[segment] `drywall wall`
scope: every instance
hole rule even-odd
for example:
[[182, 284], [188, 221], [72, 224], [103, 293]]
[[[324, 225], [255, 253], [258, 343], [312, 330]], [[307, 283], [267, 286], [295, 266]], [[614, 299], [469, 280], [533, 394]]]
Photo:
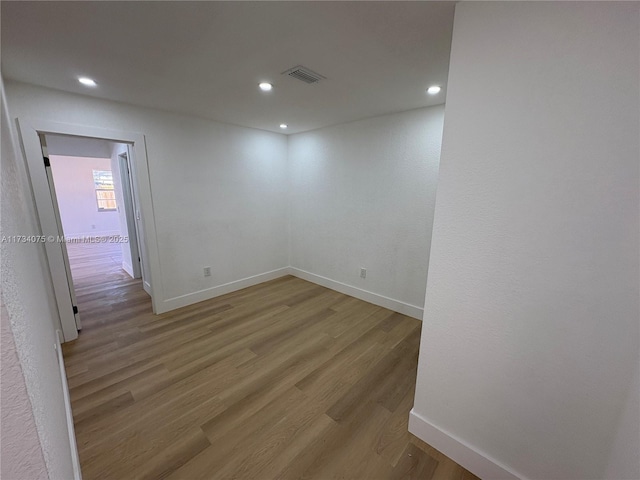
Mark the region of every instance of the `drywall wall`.
[[45, 135], [47, 146], [47, 151], [48, 155], [54, 155], [84, 157], [107, 158], [111, 155], [111, 142], [105, 140], [59, 135]]
[[110, 163], [113, 176], [116, 196], [116, 200], [118, 207], [118, 217], [120, 229], [120, 235], [127, 238], [128, 242], [121, 243], [122, 261], [122, 268], [133, 278], [135, 278], [135, 273], [133, 268], [130, 242], [136, 241], [135, 236], [128, 231], [127, 220], [127, 213], [124, 199], [123, 188], [131, 189], [128, 185], [123, 185], [120, 169], [119, 160], [119, 155], [127, 152], [127, 146], [124, 144], [115, 143], [111, 144]]
[[[377, 117], [289, 136], [290, 227], [291, 231], [290, 261], [294, 274], [339, 290], [420, 318], [424, 299], [444, 112], [444, 106], [437, 106]], [[366, 278], [360, 278], [360, 268], [366, 268]]]
[[634, 480], [640, 477], [640, 413], [640, 369], [640, 358], [636, 362], [636, 370], [629, 388], [623, 411], [618, 420], [617, 429], [609, 457], [608, 465], [603, 478], [610, 479], [627, 479]]
[[[145, 135], [157, 236], [164, 307], [174, 308], [205, 299], [241, 285], [257, 282], [286, 272], [287, 262], [286, 165], [287, 141], [284, 135], [218, 123], [197, 118], [142, 108], [15, 83], [7, 82], [6, 87], [10, 110], [14, 117], [22, 116], [110, 129], [140, 132]], [[203, 269], [206, 265], [211, 267], [212, 275], [204, 278]]]
[[36, 479], [47, 479], [48, 475], [33, 416], [31, 405], [26, 388], [13, 337], [9, 324], [8, 315], [0, 298], [0, 387], [1, 391], [0, 398], [1, 402], [0, 411], [0, 436], [5, 440], [0, 443], [0, 477], [7, 480]]
[[49, 155], [64, 234], [69, 237], [92, 236], [120, 235], [120, 223], [118, 211], [98, 211], [93, 174], [93, 170], [111, 171], [111, 158], [97, 158]]
[[[12, 243], [5, 239], [16, 235], [40, 235], [24, 163], [14, 141], [15, 137], [6, 104], [4, 85], [1, 81], [2, 93], [0, 205], [1, 211], [0, 234], [5, 240], [0, 246], [2, 297], [13, 336], [32, 410], [35, 423], [49, 478], [53, 480], [66, 480], [74, 478], [61, 378], [54, 346], [57, 342], [55, 330], [60, 327], [42, 243]], [[24, 478], [33, 478], [28, 473], [34, 470], [40, 471], [39, 460], [36, 454], [29, 464], [24, 465]], [[25, 401], [23, 396], [15, 401]], [[36, 439], [30, 438], [30, 445]], [[3, 412], [5, 407], [3, 396]]]
[[[639, 343], [639, 115], [640, 111], [639, 58], [639, 4], [606, 2], [460, 2], [456, 8], [441, 159], [415, 401], [410, 429], [484, 477], [558, 478], [573, 479], [603, 478], [623, 414], [637, 370]], [[640, 478], [636, 455], [616, 459], [627, 464], [618, 468]], [[639, 431], [626, 435], [637, 453]], [[637, 425], [639, 410], [625, 414]]]

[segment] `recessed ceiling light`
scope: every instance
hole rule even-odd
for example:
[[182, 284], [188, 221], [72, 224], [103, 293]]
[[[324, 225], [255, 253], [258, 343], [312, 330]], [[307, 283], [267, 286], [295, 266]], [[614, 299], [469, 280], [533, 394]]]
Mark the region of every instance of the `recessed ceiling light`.
[[79, 77], [78, 80], [80, 83], [86, 86], [93, 87], [97, 86], [96, 82], [92, 79], [87, 77]]
[[272, 84], [265, 82], [263, 82], [259, 84], [259, 88], [263, 91], [268, 91], [272, 90], [273, 86]]
[[280, 128], [283, 129], [287, 129], [288, 127], [288, 125], [283, 123], [284, 124], [280, 124]]
[[438, 94], [441, 90], [441, 87], [439, 86], [433, 85], [435, 86], [431, 86], [427, 89], [427, 93], [434, 95]]

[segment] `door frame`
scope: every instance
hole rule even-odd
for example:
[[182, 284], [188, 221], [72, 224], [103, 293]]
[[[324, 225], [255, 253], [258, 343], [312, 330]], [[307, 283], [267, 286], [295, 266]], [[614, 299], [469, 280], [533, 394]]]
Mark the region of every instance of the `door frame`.
[[[81, 321], [79, 313], [77, 309], [77, 303], [69, 259], [66, 243], [62, 242], [57, 242], [60, 246], [62, 253], [67, 280], [67, 284], [69, 291], [76, 325], [78, 332], [81, 328]], [[45, 172], [48, 181], [50, 194], [52, 199], [52, 204], [54, 208], [54, 215], [57, 227], [57, 231], [63, 234], [63, 228], [55, 186], [52, 169], [49, 161], [45, 161]], [[49, 158], [45, 134], [39, 135], [43, 158]]]
[[[39, 119], [19, 117], [17, 120], [20, 139], [22, 143], [42, 234], [46, 238], [45, 249], [60, 317], [61, 328], [65, 342], [76, 339], [78, 335], [69, 289], [65, 263], [61, 245], [55, 239], [62, 234], [58, 229], [53, 201], [46, 176], [39, 134], [65, 135], [106, 140], [129, 145], [131, 154], [129, 161], [133, 169], [132, 181], [137, 191], [140, 202], [139, 208], [144, 236], [143, 251], [147, 253], [150, 278], [145, 280], [149, 283], [149, 293], [152, 299], [153, 313], [157, 312], [163, 295], [154, 210], [152, 200], [148, 161], [144, 134], [134, 132], [120, 131], [88, 126], [62, 123]], [[48, 241], [51, 237], [55, 241]]]
[[129, 239], [129, 248], [131, 259], [131, 265], [133, 278], [142, 278], [141, 260], [136, 260], [141, 257], [141, 250], [139, 243], [138, 227], [135, 216], [135, 207], [133, 191], [132, 176], [130, 172], [131, 169], [129, 159], [130, 156], [127, 148], [127, 152], [120, 153], [116, 154], [117, 158], [117, 164], [120, 175], [120, 187], [122, 192], [123, 202], [123, 207], [125, 210], [125, 221]]

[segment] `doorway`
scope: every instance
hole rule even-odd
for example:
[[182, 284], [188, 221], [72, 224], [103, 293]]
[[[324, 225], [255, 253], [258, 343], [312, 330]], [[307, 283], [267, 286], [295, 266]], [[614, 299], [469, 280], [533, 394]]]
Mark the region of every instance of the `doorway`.
[[134, 193], [135, 185], [131, 182], [128, 158], [128, 145], [101, 140], [48, 134], [39, 136], [51, 170], [49, 185], [60, 220], [60, 229], [64, 237], [64, 248], [68, 259], [72, 301], [77, 308], [75, 315], [77, 329], [82, 328], [83, 303], [94, 301], [102, 290], [119, 292], [118, 286], [130, 285], [133, 278], [141, 286], [141, 257], [134, 211]]
[[[51, 139], [65, 138], [70, 145], [70, 140], [107, 142], [111, 147], [112, 158], [111, 181], [115, 192], [114, 175], [121, 188], [120, 196], [123, 220], [122, 225], [127, 231], [127, 248], [123, 250], [121, 241], [110, 242], [118, 245], [119, 251], [112, 245], [110, 261], [121, 262], [127, 252], [132, 259], [128, 270], [119, 265], [120, 273], [140, 282], [145, 291], [151, 296], [153, 312], [157, 312], [157, 297], [159, 293], [159, 264], [145, 144], [143, 135], [46, 121], [17, 119], [35, 199], [60, 318], [60, 327], [65, 341], [75, 340], [82, 325], [74, 286], [68, 247], [79, 243], [86, 247], [88, 238], [97, 237], [92, 235], [84, 235], [81, 242], [68, 243], [56, 194], [56, 179], [51, 166], [48, 142], [53, 146]], [[118, 198], [106, 188], [95, 187], [108, 185], [109, 176], [106, 169], [91, 169], [98, 172], [92, 180], [97, 209], [117, 212]], [[82, 253], [71, 251], [77, 261], [82, 258]], [[95, 261], [95, 255], [91, 253], [83, 258], [92, 257]]]

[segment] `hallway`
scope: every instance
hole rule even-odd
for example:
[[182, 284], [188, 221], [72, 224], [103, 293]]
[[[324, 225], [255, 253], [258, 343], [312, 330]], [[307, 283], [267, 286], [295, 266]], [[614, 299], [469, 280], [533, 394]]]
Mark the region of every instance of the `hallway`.
[[[143, 291], [141, 279], [133, 279], [122, 268], [122, 261], [121, 244], [115, 243], [68, 243], [67, 247], [75, 291], [82, 324], [81, 335], [85, 338], [90, 335], [105, 322], [104, 314], [108, 312], [117, 312], [133, 304], [140, 304], [151, 313], [151, 298]], [[103, 331], [101, 337], [105, 336]]]

